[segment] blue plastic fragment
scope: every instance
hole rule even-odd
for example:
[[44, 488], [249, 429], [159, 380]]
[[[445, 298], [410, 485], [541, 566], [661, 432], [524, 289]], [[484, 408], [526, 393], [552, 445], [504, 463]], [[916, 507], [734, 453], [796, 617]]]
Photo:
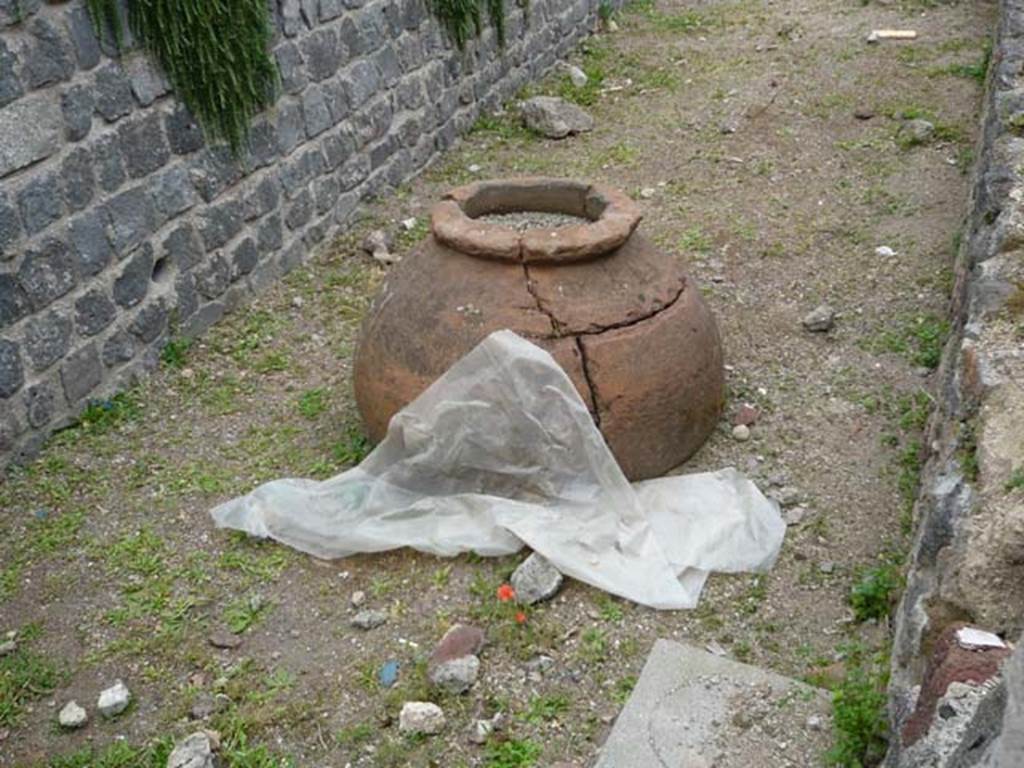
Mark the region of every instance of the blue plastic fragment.
[[397, 680], [400, 666], [398, 661], [392, 660], [384, 663], [379, 673], [379, 680], [382, 686], [387, 687], [393, 686]]

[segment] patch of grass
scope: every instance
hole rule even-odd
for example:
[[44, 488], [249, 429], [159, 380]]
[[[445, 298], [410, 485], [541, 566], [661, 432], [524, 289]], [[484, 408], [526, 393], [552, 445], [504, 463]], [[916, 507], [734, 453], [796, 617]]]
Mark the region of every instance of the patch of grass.
[[1004, 486], [1004, 490], [1008, 493], [1011, 493], [1017, 490], [1024, 489], [1024, 467], [1019, 467], [1013, 471]]
[[163, 364], [168, 367], [178, 369], [183, 368], [187, 360], [187, 354], [192, 344], [192, 340], [185, 338], [179, 338], [168, 341], [161, 351], [160, 357]]
[[619, 603], [609, 596], [603, 594], [598, 600], [598, 607], [601, 617], [604, 621], [617, 623], [623, 620], [624, 614]]
[[976, 424], [972, 419], [962, 422], [960, 430], [960, 440], [958, 450], [958, 458], [965, 477], [969, 482], [977, 482], [980, 472], [980, 467], [978, 457]]
[[638, 680], [637, 675], [627, 675], [617, 681], [612, 692], [612, 697], [615, 702], [621, 706], [625, 704], [632, 692]]
[[299, 413], [305, 418], [312, 421], [315, 420], [326, 411], [329, 405], [328, 400], [328, 391], [324, 388], [313, 388], [304, 392], [298, 399], [297, 406]]
[[372, 449], [369, 439], [358, 426], [349, 426], [343, 438], [333, 446], [332, 452], [335, 460], [342, 464], [349, 465], [357, 465], [369, 454]]
[[684, 252], [705, 254], [711, 251], [712, 247], [712, 242], [699, 226], [693, 226], [684, 231], [680, 237], [677, 244], [679, 249]]
[[562, 694], [554, 694], [543, 696], [536, 696], [532, 698], [523, 717], [526, 722], [536, 724], [555, 719], [569, 709], [569, 698]]
[[224, 613], [225, 622], [232, 633], [241, 634], [257, 623], [270, 607], [268, 602], [255, 595], [247, 598], [241, 598], [233, 602], [226, 607]]
[[604, 631], [598, 628], [590, 628], [582, 633], [579, 654], [582, 659], [587, 662], [593, 664], [601, 663], [606, 659], [607, 651], [607, 639]]
[[399, 250], [406, 250], [410, 249], [426, 237], [430, 230], [430, 223], [428, 217], [417, 217], [415, 223], [411, 229], [406, 229], [404, 226], [400, 227], [396, 237], [396, 244]]
[[122, 741], [117, 741], [105, 748], [87, 747], [70, 754], [49, 758], [45, 768], [165, 768], [169, 756], [173, 748], [173, 741], [169, 738], [162, 738], [147, 746], [136, 747]]
[[898, 462], [899, 469], [897, 479], [897, 486], [906, 509], [911, 509], [916, 499], [920, 484], [920, 475], [923, 465], [921, 456], [922, 448], [920, 441], [912, 440], [907, 445], [899, 457]]
[[136, 389], [126, 392], [120, 393], [106, 400], [91, 402], [80, 416], [77, 424], [67, 432], [94, 436], [106, 434], [124, 424], [139, 420], [142, 415], [141, 397]]
[[498, 139], [503, 143], [515, 141], [531, 141], [537, 138], [536, 134], [528, 130], [516, 116], [507, 113], [500, 115], [481, 115], [470, 129], [470, 134], [484, 134]]
[[371, 725], [366, 723], [362, 723], [357, 725], [347, 727], [340, 730], [335, 734], [335, 740], [340, 746], [347, 747], [354, 747], [362, 744], [372, 739], [376, 729]]
[[849, 602], [854, 611], [855, 621], [862, 622], [871, 619], [883, 620], [890, 614], [897, 594], [904, 583], [899, 562], [894, 558], [887, 558], [884, 562], [862, 571], [852, 588], [849, 597]]
[[888, 671], [887, 659], [881, 654], [872, 659], [865, 659], [860, 653], [848, 654], [845, 678], [833, 689], [833, 719], [836, 735], [836, 743], [825, 757], [829, 764], [841, 768], [860, 768], [879, 764], [887, 749], [888, 721], [886, 714]]
[[899, 417], [899, 426], [906, 431], [919, 431], [923, 430], [932, 411], [932, 400], [928, 393], [921, 389], [911, 395], [901, 396], [898, 401]]
[[542, 752], [541, 746], [530, 740], [509, 739], [509, 740], [489, 744], [485, 754], [484, 768], [528, 768], [535, 765]]
[[949, 322], [933, 314], [902, 318], [896, 327], [891, 327], [880, 332], [874, 338], [866, 340], [861, 345], [870, 351], [895, 353], [902, 355], [915, 365], [934, 369], [939, 365], [944, 343], [949, 330]]
[[30, 644], [41, 635], [41, 629], [36, 623], [22, 628], [17, 636], [17, 649], [0, 659], [0, 727], [11, 727], [17, 723], [26, 703], [51, 693], [61, 681], [62, 675], [56, 666], [49, 660], [30, 650]]

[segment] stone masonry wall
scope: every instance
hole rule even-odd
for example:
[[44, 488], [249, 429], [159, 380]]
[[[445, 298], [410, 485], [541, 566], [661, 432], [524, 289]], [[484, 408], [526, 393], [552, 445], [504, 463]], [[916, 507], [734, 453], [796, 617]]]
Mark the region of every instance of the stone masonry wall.
[[453, 49], [422, 0], [270, 0], [275, 28], [273, 51], [281, 74], [281, 95], [273, 109], [254, 122], [249, 150], [239, 163], [225, 147], [207, 147], [198, 127], [144, 53], [130, 48], [121, 58], [94, 34], [83, 0], [0, 0], [0, 465], [32, 455], [50, 432], [71, 422], [90, 401], [107, 397], [153, 367], [171, 333], [198, 335], [239, 302], [303, 261], [311, 248], [351, 220], [360, 201], [407, 180], [469, 128], [481, 112], [493, 109], [548, 68], [595, 27], [598, 0], [530, 0], [528, 10], [508, 3], [507, 46], [501, 51], [490, 28], [463, 53]]
[[[1000, 21], [994, 43], [971, 199], [956, 264], [952, 314], [954, 328], [943, 355], [936, 411], [929, 426], [929, 453], [915, 510], [916, 532], [905, 592], [896, 615], [890, 687], [890, 713], [893, 731], [886, 765], [902, 768], [965, 768], [989, 760], [1000, 768], [1020, 765], [1022, 691], [1009, 688], [1010, 708], [999, 668], [1004, 651], [958, 650], [948, 639], [957, 626], [968, 624], [999, 634], [1012, 644], [1024, 630], [1024, 0], [1000, 0]], [[1013, 734], [999, 749], [1017, 750], [1007, 763], [997, 758], [994, 743], [1000, 731]], [[1012, 679], [1020, 686], [1019, 670]]]

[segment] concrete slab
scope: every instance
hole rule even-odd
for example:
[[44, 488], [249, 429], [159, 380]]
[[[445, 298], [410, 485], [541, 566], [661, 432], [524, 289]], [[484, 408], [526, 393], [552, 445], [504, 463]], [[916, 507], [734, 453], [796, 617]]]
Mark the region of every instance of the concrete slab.
[[831, 744], [831, 705], [827, 692], [780, 675], [668, 640], [657, 640], [640, 678], [601, 752], [596, 768], [751, 768], [791, 766], [802, 768], [824, 765], [823, 755]]

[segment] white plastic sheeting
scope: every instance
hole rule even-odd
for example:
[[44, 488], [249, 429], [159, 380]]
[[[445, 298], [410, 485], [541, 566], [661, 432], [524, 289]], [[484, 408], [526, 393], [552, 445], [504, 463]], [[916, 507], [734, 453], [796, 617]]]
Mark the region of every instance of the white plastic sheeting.
[[547, 352], [509, 331], [499, 331], [483, 341], [390, 421], [387, 436], [359, 466], [323, 482], [289, 479], [271, 482], [212, 510], [217, 525], [276, 540], [323, 559], [406, 547], [445, 556], [472, 550], [482, 555], [507, 555], [527, 544], [567, 575], [633, 601], [660, 609], [694, 608], [709, 571], [763, 571], [773, 565], [786, 529], [775, 503], [764, 497], [753, 483], [734, 470], [661, 478], [630, 485], [613, 457], [573, 384]]

